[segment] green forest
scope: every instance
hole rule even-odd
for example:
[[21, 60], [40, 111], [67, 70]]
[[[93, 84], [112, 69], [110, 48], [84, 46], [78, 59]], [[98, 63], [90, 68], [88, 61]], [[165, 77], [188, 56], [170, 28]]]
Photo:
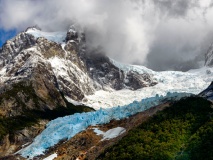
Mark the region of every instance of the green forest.
[[153, 117], [138, 127], [129, 132], [127, 136], [126, 136], [114, 146], [108, 149], [102, 154], [97, 159], [102, 160], [160, 160], [213, 160], [213, 112], [212, 103], [202, 98], [196, 97], [189, 97], [174, 103], [169, 107], [159, 112]]

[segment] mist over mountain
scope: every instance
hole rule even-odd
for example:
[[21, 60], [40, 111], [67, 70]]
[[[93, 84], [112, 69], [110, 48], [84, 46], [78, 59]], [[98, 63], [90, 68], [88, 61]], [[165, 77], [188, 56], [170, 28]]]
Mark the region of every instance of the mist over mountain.
[[[30, 26], [37, 25], [41, 27], [43, 31], [52, 31], [67, 30], [71, 24], [79, 24], [85, 31], [88, 46], [92, 48], [101, 48], [106, 54], [115, 59], [127, 63], [144, 65], [155, 70], [181, 70], [180, 67], [175, 67], [185, 62], [194, 61], [194, 58], [200, 54], [205, 54], [208, 48], [213, 41], [212, 35], [213, 25], [213, 21], [211, 17], [213, 16], [213, 6], [211, 0], [179, 0], [175, 1], [169, 0], [124, 0], [109, 1], [107, 0], [93, 0], [89, 1], [83, 0], [63, 0], [59, 1], [55, 0], [36, 1], [30, 0], [0, 0], [0, 28], [7, 30], [15, 29], [20, 31]], [[196, 68], [197, 64], [194, 64], [186, 68]]]

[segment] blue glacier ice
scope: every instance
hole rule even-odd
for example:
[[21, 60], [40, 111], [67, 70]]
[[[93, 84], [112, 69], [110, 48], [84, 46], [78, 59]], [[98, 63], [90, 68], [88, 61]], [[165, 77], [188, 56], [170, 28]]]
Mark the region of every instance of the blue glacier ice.
[[88, 126], [109, 123], [113, 119], [119, 120], [133, 115], [137, 113], [145, 110], [162, 103], [162, 101], [167, 100], [178, 100], [183, 97], [187, 97], [193, 95], [189, 93], [174, 93], [169, 93], [165, 96], [161, 96], [157, 95], [154, 97], [143, 99], [139, 102], [135, 101], [129, 105], [121, 106], [105, 109], [100, 109], [96, 111], [92, 112], [82, 113], [77, 113], [73, 115], [62, 117], [51, 121], [46, 125], [46, 129], [39, 135], [34, 139], [33, 143], [19, 151], [18, 153], [22, 155], [23, 157], [27, 157], [31, 158], [35, 156], [43, 154], [46, 149], [55, 145], [61, 140], [66, 139], [70, 139], [78, 133], [86, 129]]

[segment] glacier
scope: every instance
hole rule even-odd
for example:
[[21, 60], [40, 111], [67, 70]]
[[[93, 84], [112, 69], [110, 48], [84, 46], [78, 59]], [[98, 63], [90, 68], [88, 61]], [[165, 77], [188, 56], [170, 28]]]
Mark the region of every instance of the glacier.
[[137, 90], [130, 90], [126, 89], [109, 91], [105, 90], [101, 90], [95, 91], [94, 95], [86, 95], [85, 99], [81, 102], [88, 106], [90, 106], [97, 110], [101, 108], [99, 107], [108, 108], [116, 106], [121, 105], [121, 106], [126, 105], [134, 101], [134, 100], [139, 101], [146, 98], [155, 96], [156, 94], [165, 96], [169, 92], [187, 93], [198, 94], [203, 91], [203, 89], [209, 86], [213, 79], [213, 68], [209, 67], [204, 67], [197, 69], [190, 70], [186, 72], [176, 71], [166, 71], [156, 72], [143, 66], [135, 65], [124, 64], [111, 59], [111, 62], [117, 67], [125, 73], [132, 71], [137, 72], [141, 74], [146, 73], [153, 76], [153, 78], [157, 81], [157, 85], [142, 88]]
[[39, 155], [44, 154], [45, 150], [53, 146], [62, 140], [70, 139], [78, 133], [86, 129], [87, 127], [92, 126], [109, 123], [112, 119], [118, 120], [126, 118], [135, 114], [141, 112], [159, 104], [166, 100], [178, 100], [183, 97], [187, 97], [193, 95], [190, 93], [180, 93], [174, 92], [172, 93], [168, 92], [165, 96], [161, 96], [157, 95], [153, 97], [143, 99], [140, 101], [135, 101], [127, 105], [110, 108], [102, 109], [102, 108], [98, 110], [93, 112], [81, 113], [77, 113], [73, 115], [58, 118], [49, 122], [46, 126], [46, 128], [41, 134], [37, 136], [31, 144], [25, 148], [24, 148], [17, 152], [19, 154], [26, 158], [32, 158]]

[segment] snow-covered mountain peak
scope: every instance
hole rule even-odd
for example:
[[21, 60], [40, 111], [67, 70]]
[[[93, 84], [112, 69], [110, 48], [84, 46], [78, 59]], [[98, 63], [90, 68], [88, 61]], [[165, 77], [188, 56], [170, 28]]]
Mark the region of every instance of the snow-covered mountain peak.
[[38, 67], [48, 71], [55, 79], [57, 83], [55, 87], [62, 92], [65, 96], [77, 101], [84, 99], [86, 102], [85, 96], [91, 95], [98, 90], [119, 90], [123, 89], [134, 90], [145, 87], [154, 86], [158, 82], [153, 79], [151, 71], [141, 71], [140, 67], [132, 67], [140, 69], [128, 70], [129, 71], [120, 68], [106, 56], [100, 53], [94, 54], [87, 50], [86, 45], [85, 32], [84, 34], [83, 28], [77, 25], [71, 25], [68, 31], [52, 32], [46, 32], [36, 28], [37, 27], [29, 27], [26, 31], [19, 34], [5, 44], [0, 52], [0, 72], [3, 75], [1, 83], [5, 83], [9, 81], [12, 84], [21, 81], [25, 78], [32, 77], [31, 75], [35, 75]]

